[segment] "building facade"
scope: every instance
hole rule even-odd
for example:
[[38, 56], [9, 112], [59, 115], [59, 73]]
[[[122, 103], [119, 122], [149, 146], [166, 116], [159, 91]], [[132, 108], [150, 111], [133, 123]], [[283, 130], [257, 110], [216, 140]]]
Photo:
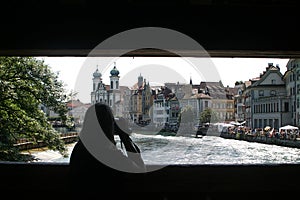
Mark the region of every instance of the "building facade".
[[283, 78], [285, 82], [287, 95], [290, 99], [290, 110], [292, 113], [291, 120], [292, 118], [291, 124], [292, 124], [299, 127], [300, 125], [300, 59], [290, 59], [286, 66], [287, 70], [284, 75]]
[[283, 80], [283, 75], [281, 74], [279, 66], [273, 66], [273, 63], [269, 63], [264, 72], [257, 78], [252, 80], [251, 85], [244, 90], [243, 94], [245, 97], [245, 112], [247, 124], [246, 125], [252, 128], [263, 128], [267, 126], [270, 126], [278, 130], [282, 126], [290, 123], [291, 116], [290, 107], [290, 98], [287, 96], [285, 83]]
[[116, 67], [116, 63], [114, 63], [114, 67], [113, 68], [110, 72], [110, 85], [106, 85], [102, 80], [102, 75], [99, 71], [97, 66], [96, 70], [93, 74], [93, 89], [91, 93], [91, 103], [92, 105], [98, 102], [102, 102], [108, 104], [112, 109], [114, 113], [115, 114], [116, 114], [116, 110], [119, 114], [120, 113], [122, 112], [119, 104], [121, 103], [121, 95], [119, 83], [119, 72], [117, 68]]
[[146, 83], [146, 78], [145, 80], [141, 74], [140, 74], [138, 78], [138, 82], [131, 88], [131, 92], [129, 106], [129, 112], [131, 120], [135, 123], [141, 125], [146, 125], [150, 123], [151, 121], [150, 110], [153, 104], [153, 94], [149, 83], [150, 82]]
[[224, 87], [221, 81], [217, 82], [201, 82], [199, 86], [199, 90], [203, 92], [207, 95], [211, 97], [211, 107], [210, 107], [217, 115], [218, 121], [221, 122], [226, 122], [235, 121], [234, 106], [234, 96], [236, 92], [228, 87]]

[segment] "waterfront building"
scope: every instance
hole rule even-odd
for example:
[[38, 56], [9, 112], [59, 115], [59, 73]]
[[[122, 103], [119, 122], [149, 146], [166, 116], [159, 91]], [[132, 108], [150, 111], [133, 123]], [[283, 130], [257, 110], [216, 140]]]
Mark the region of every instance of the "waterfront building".
[[203, 91], [204, 93], [205, 94], [211, 97], [211, 109], [217, 114], [217, 118], [218, 118], [220, 122], [227, 122], [234, 121], [234, 99], [233, 97], [236, 92], [236, 91], [231, 89], [228, 87], [224, 87], [221, 81], [217, 82], [201, 82], [199, 86], [199, 91]]
[[179, 117], [181, 109], [178, 98], [176, 96], [172, 91], [171, 89], [166, 86], [162, 86], [161, 88], [155, 96], [153, 103], [152, 114], [153, 123], [157, 126], [161, 126], [165, 125], [170, 128], [173, 127], [178, 127], [179, 119]]
[[172, 126], [174, 126], [178, 125], [179, 121], [179, 117], [181, 109], [180, 106], [178, 99], [174, 93], [170, 93], [167, 97], [167, 98], [169, 105], [169, 124]]
[[228, 87], [224, 87], [221, 81], [219, 82], [202, 82], [199, 84], [192, 84], [192, 80], [190, 78], [190, 84], [169, 83], [165, 83], [166, 88], [170, 89], [172, 93], [174, 93], [178, 100], [180, 109], [181, 110], [188, 107], [191, 109], [195, 118], [193, 122], [194, 124], [198, 124], [201, 113], [207, 108], [211, 108], [217, 113], [218, 117], [221, 121], [230, 121], [234, 120], [234, 101], [233, 97], [237, 90], [238, 89]]
[[155, 99], [154, 100], [153, 104], [152, 113], [153, 117], [152, 117], [154, 125], [160, 127], [165, 125], [169, 120], [169, 110], [170, 108], [166, 99], [162, 93], [161, 94], [157, 94]]
[[135, 123], [142, 125], [146, 125], [150, 123], [151, 119], [150, 114], [150, 110], [153, 104], [153, 93], [149, 83], [150, 82], [146, 83], [146, 78], [145, 80], [141, 74], [140, 74], [138, 78], [138, 82], [131, 88], [131, 93], [129, 105], [129, 113], [132, 121]]
[[179, 101], [180, 100], [184, 98], [190, 97], [192, 94], [192, 85], [190, 84], [181, 83], [177, 82], [178, 83], [165, 83], [165, 87], [169, 88], [170, 89], [172, 93], [174, 93], [176, 97], [177, 97]]
[[246, 89], [260, 79], [261, 78], [257, 77], [255, 78], [249, 79], [248, 87], [246, 87], [242, 94], [244, 101], [244, 114], [246, 122], [245, 126], [253, 128], [252, 117], [253, 113], [252, 108], [252, 101], [253, 95], [251, 94], [253, 91], [249, 89]]
[[299, 127], [300, 125], [300, 59], [290, 59], [286, 66], [287, 70], [284, 75], [283, 78], [285, 82], [287, 95], [290, 99], [290, 110], [292, 114], [291, 119], [292, 119], [291, 124]]
[[84, 120], [85, 114], [87, 110], [91, 105], [90, 103], [85, 104], [78, 99], [76, 100], [71, 100], [67, 102], [68, 113], [70, 117], [71, 116], [72, 116], [74, 120], [77, 125], [82, 125], [82, 124]]
[[[169, 104], [169, 119], [170, 117], [169, 123], [172, 124], [177, 124], [179, 119], [179, 117], [181, 110], [187, 106], [191, 106], [189, 105], [192, 104], [192, 110], [196, 116], [198, 109], [197, 107], [194, 99], [190, 100], [191, 97], [193, 93], [192, 85], [192, 81], [190, 78], [190, 84], [180, 83], [179, 82], [175, 83], [165, 83], [165, 88], [168, 89], [170, 94], [175, 96], [173, 97], [167, 96]], [[196, 117], [195, 120], [197, 120]]]
[[198, 94], [198, 90], [193, 90], [193, 94], [189, 97], [186, 97], [180, 100], [180, 102], [181, 108], [190, 107], [191, 107], [193, 112], [194, 112], [195, 120], [194, 124], [198, 124], [201, 112], [202, 112], [206, 109], [211, 108], [212, 104], [212, 97], [204, 93], [202, 92], [204, 91], [199, 91], [199, 93]]
[[273, 63], [269, 63], [264, 72], [259, 75], [261, 76], [251, 80], [251, 85], [246, 88], [243, 93], [245, 97], [245, 101], [244, 103], [246, 108], [245, 110], [247, 123], [246, 125], [252, 128], [262, 128], [268, 126], [278, 129], [282, 126], [290, 123], [291, 115], [289, 106], [290, 100], [288, 96], [287, 98], [285, 84], [283, 80], [283, 75], [281, 74], [279, 66], [273, 66]]
[[242, 95], [245, 85], [242, 81], [242, 83], [236, 83], [235, 86], [237, 89], [237, 93], [238, 94], [234, 95], [234, 108], [235, 120], [240, 123], [244, 121], [245, 121], [244, 109], [243, 96], [244, 95]]
[[247, 115], [245, 103], [246, 95], [244, 92], [247, 87], [251, 85], [251, 81], [244, 81], [246, 82], [242, 82], [235, 84], [235, 89], [236, 87], [237, 92], [234, 96], [234, 108], [235, 118], [236, 122], [241, 123], [245, 122], [246, 124], [244, 125], [248, 126], [247, 121]]

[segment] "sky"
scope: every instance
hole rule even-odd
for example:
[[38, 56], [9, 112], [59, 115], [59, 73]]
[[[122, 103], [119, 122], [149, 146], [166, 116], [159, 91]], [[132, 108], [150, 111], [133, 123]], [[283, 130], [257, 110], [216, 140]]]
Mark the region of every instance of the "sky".
[[114, 66], [120, 71], [120, 85], [132, 87], [137, 81], [137, 77], [140, 75], [151, 85], [162, 85], [167, 82], [178, 83], [188, 83], [192, 79], [193, 84], [200, 84], [201, 81], [222, 81], [224, 86], [234, 87], [235, 81], [247, 81], [260, 75], [265, 70], [269, 63], [278, 64], [283, 75], [286, 70], [286, 65], [289, 59], [263, 58], [190, 58], [174, 57], [170, 58], [148, 57], [144, 58], [140, 57], [111, 57], [107, 58], [85, 57], [36, 57], [45, 61], [45, 64], [49, 65], [54, 72], [59, 72], [59, 79], [64, 82], [66, 90], [78, 92], [76, 98], [85, 103], [90, 103], [90, 94], [92, 90], [92, 75], [97, 68], [102, 75], [103, 82], [106, 84], [110, 83], [109, 79], [110, 73]]

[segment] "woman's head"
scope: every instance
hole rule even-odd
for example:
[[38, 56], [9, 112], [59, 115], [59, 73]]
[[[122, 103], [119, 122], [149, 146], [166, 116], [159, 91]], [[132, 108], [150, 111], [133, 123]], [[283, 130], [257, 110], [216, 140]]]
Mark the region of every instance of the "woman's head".
[[115, 144], [116, 143], [114, 139], [114, 126], [115, 122], [114, 121], [114, 117], [111, 109], [107, 104], [101, 103], [96, 103], [95, 106], [95, 108], [97, 119], [103, 131], [106, 136], [111, 142]]

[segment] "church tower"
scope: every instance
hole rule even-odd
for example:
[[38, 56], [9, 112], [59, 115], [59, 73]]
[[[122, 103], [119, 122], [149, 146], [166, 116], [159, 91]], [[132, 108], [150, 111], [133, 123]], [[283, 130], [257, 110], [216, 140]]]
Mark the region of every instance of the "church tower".
[[91, 93], [91, 103], [94, 104], [96, 103], [96, 93], [97, 89], [99, 86], [102, 80], [102, 75], [99, 71], [98, 66], [98, 64], [96, 70], [93, 74], [93, 89]]
[[109, 106], [113, 109], [114, 113], [116, 113], [117, 108], [120, 103], [121, 99], [121, 96], [119, 82], [119, 71], [116, 67], [116, 62], [114, 62], [114, 66], [113, 68], [110, 72], [110, 84], [109, 99], [109, 103], [108, 101]]
[[93, 89], [91, 93], [91, 103], [94, 104], [98, 102], [107, 102], [107, 93], [105, 85], [102, 81], [102, 75], [99, 71], [98, 66], [97, 64], [97, 68], [96, 70], [93, 74]]
[[116, 62], [114, 62], [114, 67], [110, 72], [111, 76], [110, 77], [110, 90], [119, 90], [119, 72], [116, 67]]
[[138, 78], [138, 88], [141, 88], [143, 85], [143, 76], [140, 74]]

